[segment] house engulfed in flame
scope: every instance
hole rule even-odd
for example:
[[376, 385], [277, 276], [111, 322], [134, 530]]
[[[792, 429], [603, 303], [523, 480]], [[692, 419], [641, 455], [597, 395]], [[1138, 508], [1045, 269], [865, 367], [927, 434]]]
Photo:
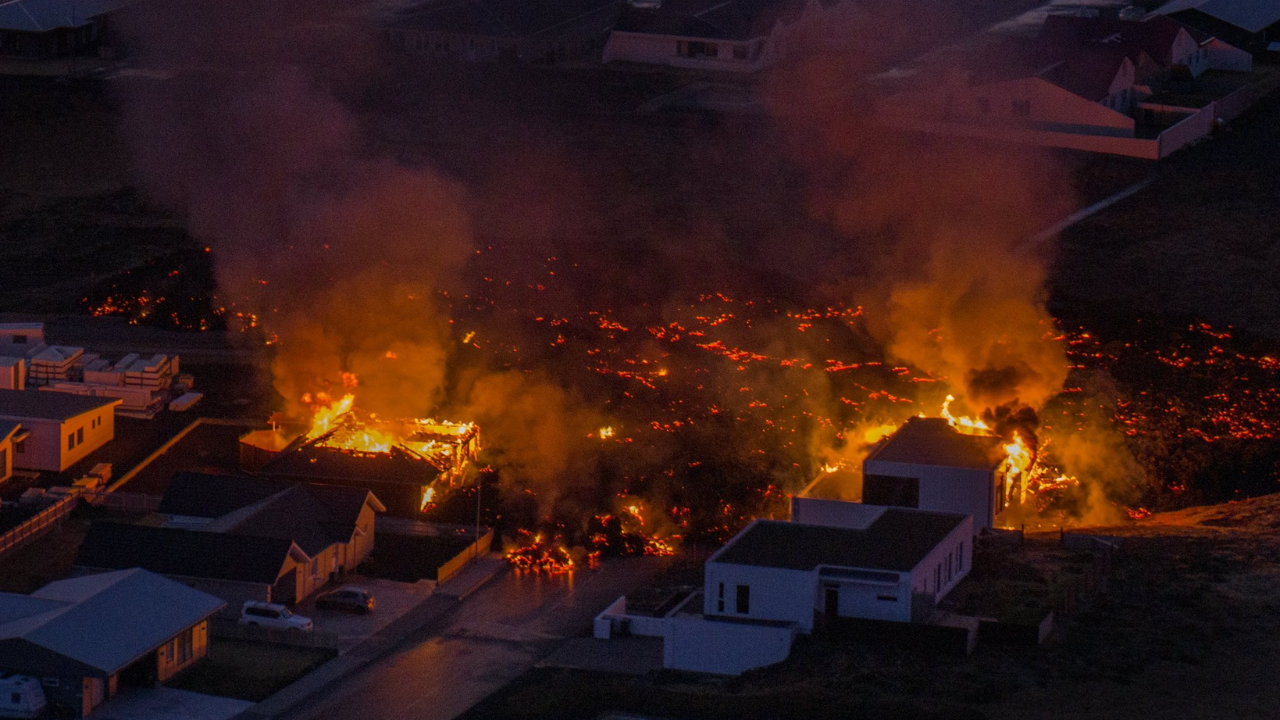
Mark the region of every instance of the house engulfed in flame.
[[337, 401], [315, 406], [311, 426], [291, 439], [277, 430], [261, 430], [241, 438], [242, 466], [275, 478], [369, 488], [387, 507], [389, 513], [410, 518], [418, 514], [444, 491], [461, 483], [468, 464], [474, 462], [480, 450], [479, 431], [474, 424], [425, 419], [384, 420], [355, 406], [352, 394]]

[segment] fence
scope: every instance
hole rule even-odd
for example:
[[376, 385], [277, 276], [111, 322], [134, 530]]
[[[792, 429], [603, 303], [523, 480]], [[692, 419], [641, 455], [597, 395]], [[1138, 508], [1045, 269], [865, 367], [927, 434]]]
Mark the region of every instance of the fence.
[[210, 633], [214, 638], [297, 647], [311, 647], [337, 650], [339, 638], [336, 633], [322, 632], [304, 632], [300, 630], [288, 630], [238, 624], [238, 620], [214, 617], [209, 620]]
[[63, 520], [78, 503], [78, 497], [70, 496], [61, 499], [11, 530], [0, 536], [0, 557], [11, 551], [23, 543], [45, 533]]
[[91, 491], [80, 493], [81, 497], [91, 504], [115, 509], [142, 512], [156, 512], [162, 500], [161, 496], [139, 493], [121, 492]]

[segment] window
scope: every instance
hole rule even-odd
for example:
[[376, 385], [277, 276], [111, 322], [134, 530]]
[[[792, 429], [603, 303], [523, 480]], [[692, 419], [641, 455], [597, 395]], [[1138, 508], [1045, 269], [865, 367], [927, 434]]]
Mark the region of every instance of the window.
[[747, 585], [737, 585], [736, 590], [736, 612], [739, 614], [749, 614], [750, 600], [750, 587]]
[[718, 590], [717, 612], [723, 613], [725, 610], [725, 587], [724, 583], [719, 583]]
[[15, 454], [25, 454], [25, 444], [26, 440], [24, 439], [14, 443], [13, 447]]
[[1030, 117], [1030, 100], [1013, 100], [1011, 106], [1012, 115], [1016, 117]]
[[961, 542], [958, 547], [957, 554], [957, 571], [963, 570], [963, 562], [964, 544], [965, 543]]
[[953, 554], [949, 552], [948, 559], [946, 565], [946, 579], [949, 583], [952, 579], [953, 565]]
[[177, 651], [177, 662], [182, 663], [189, 662], [193, 655], [193, 629], [187, 629], [176, 639]]
[[75, 434], [71, 432], [68, 436], [67, 450], [73, 450], [75, 447]]
[[79, 428], [76, 433], [76, 445], [84, 443], [84, 428]]
[[733, 58], [736, 60], [742, 60], [747, 59], [749, 54], [748, 47], [746, 44], [733, 44]]
[[882, 595], [877, 595], [877, 600], [882, 601], [893, 602], [897, 602], [898, 598], [892, 595]]
[[942, 582], [941, 567], [940, 563], [935, 566], [935, 592], [940, 591]]
[[12, 336], [12, 342], [16, 344], [26, 344], [28, 340], [27, 335], [23, 334], [16, 334]]
[[979, 113], [984, 114], [989, 114], [990, 110], [990, 103], [989, 98], [983, 97], [976, 98], [976, 105]]
[[677, 54], [692, 58], [701, 57], [709, 57], [713, 58], [718, 56], [718, 45], [715, 43], [696, 41], [683, 41], [677, 43]]

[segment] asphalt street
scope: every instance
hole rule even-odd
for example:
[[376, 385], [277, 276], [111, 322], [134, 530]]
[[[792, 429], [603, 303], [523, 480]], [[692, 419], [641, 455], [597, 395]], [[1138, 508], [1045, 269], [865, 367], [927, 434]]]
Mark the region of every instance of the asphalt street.
[[586, 634], [595, 615], [616, 598], [645, 584], [662, 566], [654, 558], [633, 558], [611, 561], [594, 570], [584, 569], [568, 575], [549, 577], [505, 572], [472, 595], [438, 624], [424, 630], [425, 637], [409, 638], [396, 652], [302, 704], [283, 717], [293, 720], [331, 719], [406, 720], [450, 720], [518, 676], [556, 649], [565, 638]]

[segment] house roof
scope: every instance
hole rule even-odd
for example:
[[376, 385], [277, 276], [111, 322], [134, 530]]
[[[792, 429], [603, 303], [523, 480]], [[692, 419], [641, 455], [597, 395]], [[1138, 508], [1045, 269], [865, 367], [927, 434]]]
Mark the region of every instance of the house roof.
[[768, 567], [807, 571], [823, 566], [903, 572], [911, 570], [951, 532], [961, 525], [968, 516], [895, 508], [888, 508], [872, 523], [864, 529], [857, 529], [765, 520], [755, 521], [731, 540], [710, 562]]
[[392, 17], [390, 24], [396, 27], [451, 34], [499, 37], [517, 39], [537, 34], [570, 22], [582, 16], [620, 5], [620, 0], [431, 0], [400, 10]]
[[[768, 35], [779, 21], [790, 24], [802, 13], [807, 0], [664, 0], [657, 8], [625, 7], [613, 30], [624, 32], [708, 39], [745, 40]], [[829, 6], [838, 0], [820, 0], [822, 5]]]
[[943, 418], [916, 418], [910, 419], [869, 454], [865, 462], [875, 461], [991, 470], [997, 467], [1003, 458], [1000, 452], [1000, 438], [963, 434], [956, 430]]
[[336, 543], [350, 542], [360, 515], [368, 504], [380, 512], [386, 509], [368, 489], [293, 483], [265, 478], [181, 473], [172, 480], [158, 508], [159, 513], [207, 518], [213, 520], [201, 531], [292, 540], [309, 555], [313, 555]]
[[1280, 21], [1280, 4], [1272, 0], [1172, 0], [1154, 11], [1155, 14], [1168, 15], [1190, 10], [1195, 10], [1252, 33], [1257, 33]]
[[1039, 37], [1040, 42], [1064, 54], [1069, 53], [1073, 47], [1084, 46], [1110, 47], [1120, 49], [1136, 64], [1143, 52], [1165, 67], [1171, 65], [1173, 45], [1180, 33], [1184, 31], [1198, 43], [1210, 39], [1206, 35], [1165, 16], [1150, 16], [1142, 20], [1128, 20], [1115, 17], [1109, 17], [1051, 14], [1046, 19]]
[[9, 419], [44, 419], [65, 421], [86, 413], [103, 408], [120, 404], [122, 399], [84, 396], [69, 393], [48, 391], [0, 389], [0, 418]]
[[216, 518], [270, 497], [291, 486], [289, 482], [250, 476], [234, 476], [187, 472], [181, 472], [174, 475], [166, 489], [157, 511], [164, 514], [211, 518]]
[[[123, 6], [125, 0], [9, 0], [0, 4], [0, 29], [38, 33], [60, 28], [80, 27], [87, 24], [95, 17]], [[23, 325], [38, 329], [43, 327], [43, 323], [9, 323], [4, 326], [10, 328]]]
[[1102, 46], [1080, 46], [1069, 54], [1060, 62], [1039, 73], [1040, 77], [1076, 95], [1092, 101], [1098, 101], [1108, 96], [1111, 88], [1125, 63], [1132, 63], [1124, 49]]
[[117, 568], [140, 567], [160, 574], [268, 584], [274, 584], [281, 574], [295, 544], [289, 539], [261, 537], [186, 529], [98, 522], [92, 525], [78, 553], [75, 565], [89, 568]]
[[138, 568], [56, 581], [45, 586], [29, 596], [0, 594], [0, 639], [19, 638], [107, 674], [114, 674], [182, 632], [214, 614], [226, 604], [222, 600]]
[[380, 485], [403, 485], [419, 487], [428, 485], [439, 476], [440, 470], [426, 459], [394, 446], [389, 453], [357, 453], [319, 446], [313, 442], [278, 454], [261, 469], [262, 474], [278, 478], [283, 477], [322, 482], [329, 480], [353, 483], [363, 482]]

